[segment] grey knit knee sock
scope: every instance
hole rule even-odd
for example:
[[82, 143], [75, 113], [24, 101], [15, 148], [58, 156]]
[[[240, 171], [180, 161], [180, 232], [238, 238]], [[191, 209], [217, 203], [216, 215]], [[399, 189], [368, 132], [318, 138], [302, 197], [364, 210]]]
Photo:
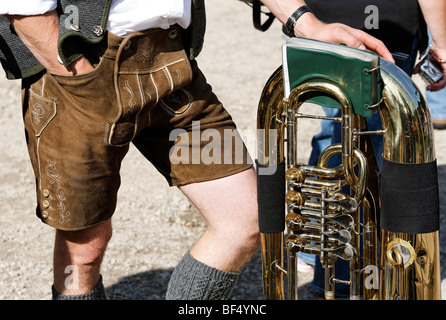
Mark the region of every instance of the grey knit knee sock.
[[58, 293], [55, 289], [53, 284], [52, 288], [52, 296], [53, 300], [106, 300], [107, 298], [104, 286], [102, 280], [102, 276], [101, 276], [97, 284], [93, 289], [93, 290], [87, 293], [80, 295], [65, 295]]
[[224, 300], [228, 298], [234, 287], [240, 273], [234, 272], [225, 272], [209, 266], [193, 258], [188, 251], [174, 270], [170, 279], [166, 295], [166, 300]]

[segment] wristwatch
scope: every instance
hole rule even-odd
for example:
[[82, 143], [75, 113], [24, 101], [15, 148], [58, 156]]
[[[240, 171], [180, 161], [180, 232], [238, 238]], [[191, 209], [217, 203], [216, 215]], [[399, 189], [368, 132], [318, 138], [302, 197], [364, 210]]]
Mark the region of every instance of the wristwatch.
[[286, 24], [285, 27], [287, 31], [290, 35], [294, 35], [294, 28], [297, 21], [304, 13], [308, 12], [312, 12], [310, 8], [307, 6], [302, 6], [298, 8], [297, 8], [293, 13], [288, 19]]

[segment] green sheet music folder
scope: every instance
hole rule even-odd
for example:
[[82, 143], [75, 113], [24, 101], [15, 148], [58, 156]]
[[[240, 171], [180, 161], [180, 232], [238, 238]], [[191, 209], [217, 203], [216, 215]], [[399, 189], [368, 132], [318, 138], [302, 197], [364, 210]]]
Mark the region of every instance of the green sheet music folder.
[[[290, 38], [283, 47], [283, 64], [285, 97], [289, 96], [290, 92], [300, 84], [307, 81], [324, 79], [337, 84], [350, 98], [355, 113], [365, 117], [371, 117], [374, 111], [369, 107], [378, 104], [381, 98], [381, 82], [379, 69], [380, 57], [374, 53], [341, 45], [303, 38]], [[340, 104], [332, 98], [321, 94], [313, 97], [306, 101], [327, 107], [341, 108]]]

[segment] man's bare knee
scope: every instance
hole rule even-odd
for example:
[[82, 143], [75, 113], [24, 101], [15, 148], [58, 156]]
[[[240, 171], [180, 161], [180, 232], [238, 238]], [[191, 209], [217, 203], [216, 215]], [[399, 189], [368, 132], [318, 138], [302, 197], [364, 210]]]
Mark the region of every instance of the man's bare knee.
[[93, 266], [97, 265], [101, 262], [107, 246], [112, 236], [112, 230], [110, 220], [100, 225], [94, 226], [84, 230], [76, 231], [64, 231], [58, 230], [56, 234], [56, 246], [59, 252], [65, 251], [65, 254], [69, 255], [74, 265], [78, 265]]
[[252, 230], [248, 230], [239, 238], [239, 242], [234, 246], [239, 248], [240, 254], [249, 257], [255, 254], [258, 249], [260, 246], [260, 234], [254, 229]]

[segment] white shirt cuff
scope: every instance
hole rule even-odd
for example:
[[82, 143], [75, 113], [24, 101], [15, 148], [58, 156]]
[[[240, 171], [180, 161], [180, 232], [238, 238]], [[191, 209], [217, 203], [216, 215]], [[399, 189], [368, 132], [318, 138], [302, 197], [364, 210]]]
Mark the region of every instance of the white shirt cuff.
[[6, 1], [2, 0], [4, 1], [0, 1], [0, 15], [10, 14], [12, 15], [16, 14], [17, 15], [35, 15], [42, 14], [55, 9], [57, 6], [57, 0], [18, 0]]

